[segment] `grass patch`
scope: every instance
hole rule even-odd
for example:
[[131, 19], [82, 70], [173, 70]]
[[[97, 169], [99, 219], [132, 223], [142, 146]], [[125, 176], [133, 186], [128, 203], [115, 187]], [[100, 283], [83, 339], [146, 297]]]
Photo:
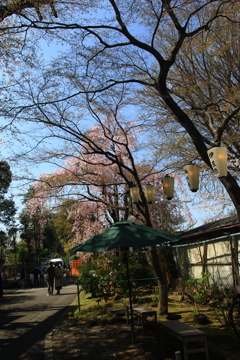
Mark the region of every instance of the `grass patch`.
[[110, 320], [114, 314], [108, 309], [114, 308], [119, 309], [124, 309], [129, 303], [128, 298], [123, 298], [119, 301], [114, 301], [112, 297], [108, 297], [108, 299], [100, 298], [102, 297], [93, 298], [88, 294], [81, 292], [80, 301], [80, 312], [78, 308], [74, 311], [74, 318], [80, 318], [84, 320], [91, 320], [99, 318], [104, 319]]
[[[222, 325], [220, 316], [211, 308], [202, 306], [198, 308], [198, 313], [203, 313], [208, 316], [211, 323], [206, 325], [202, 325], [194, 323], [194, 315], [196, 311], [195, 307], [191, 304], [180, 301], [180, 296], [175, 294], [169, 294], [169, 313], [181, 315], [183, 317], [180, 321], [203, 331], [207, 334], [207, 339], [209, 348], [216, 348], [220, 353], [224, 353], [229, 356], [237, 360], [240, 360], [240, 342], [231, 327], [224, 326]], [[111, 309], [125, 309], [128, 304], [129, 306], [129, 297], [122, 297], [116, 301], [113, 296], [106, 298], [93, 298], [88, 294], [81, 292], [80, 301], [80, 313], [78, 309], [74, 312], [74, 318], [80, 318], [84, 320], [89, 320], [102, 319], [110, 320], [113, 316]], [[154, 296], [154, 292], [139, 290], [133, 295], [138, 297], [133, 302], [158, 310], [156, 305], [151, 306]], [[158, 321], [166, 320], [166, 315], [162, 316], [158, 315]]]

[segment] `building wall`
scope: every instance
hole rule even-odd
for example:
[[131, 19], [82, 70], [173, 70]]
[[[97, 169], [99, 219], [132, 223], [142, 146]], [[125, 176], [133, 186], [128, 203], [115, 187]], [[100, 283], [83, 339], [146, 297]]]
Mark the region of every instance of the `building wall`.
[[[236, 267], [233, 266], [233, 260], [239, 267], [240, 259], [240, 233], [231, 236], [227, 235], [223, 237], [213, 239], [202, 242], [196, 242], [191, 244], [174, 246], [176, 255], [177, 262], [182, 277], [185, 280], [197, 278], [201, 278], [203, 271], [209, 274], [210, 283], [217, 283], [231, 286], [236, 284], [236, 277], [239, 277], [239, 268], [237, 269], [238, 273], [236, 275]], [[238, 249], [235, 253], [235, 258], [233, 259], [234, 253], [231, 249], [234, 242], [238, 244]]]

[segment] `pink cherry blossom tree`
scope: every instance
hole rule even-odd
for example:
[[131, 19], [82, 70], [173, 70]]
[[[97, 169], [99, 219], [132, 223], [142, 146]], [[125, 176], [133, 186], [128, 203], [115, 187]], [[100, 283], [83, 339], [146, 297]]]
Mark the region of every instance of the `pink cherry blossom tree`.
[[[66, 160], [63, 166], [52, 173], [43, 175], [34, 187], [37, 197], [48, 198], [50, 203], [69, 196], [74, 200], [71, 215], [75, 219], [73, 229], [76, 235], [75, 243], [79, 243], [96, 234], [109, 224], [124, 219], [132, 219], [147, 226], [152, 226], [174, 232], [184, 220], [184, 215], [190, 217], [186, 207], [179, 201], [178, 196], [170, 203], [164, 197], [161, 179], [165, 173], [157, 168], [157, 164], [153, 164], [146, 159], [138, 159], [133, 155], [139, 144], [136, 132], [133, 131], [135, 124], [128, 122], [122, 123], [118, 119], [108, 116], [101, 120], [99, 116], [98, 124], [81, 134], [81, 140], [78, 144], [78, 151]], [[154, 246], [149, 253], [148, 259], [158, 279], [160, 299], [159, 306], [159, 313], [167, 313], [167, 281], [159, 263], [156, 250]], [[155, 185], [156, 203], [149, 207], [142, 186], [150, 182]], [[130, 188], [134, 184], [140, 188], [140, 199], [138, 203], [133, 205], [130, 198]], [[180, 177], [176, 184], [183, 190]]]

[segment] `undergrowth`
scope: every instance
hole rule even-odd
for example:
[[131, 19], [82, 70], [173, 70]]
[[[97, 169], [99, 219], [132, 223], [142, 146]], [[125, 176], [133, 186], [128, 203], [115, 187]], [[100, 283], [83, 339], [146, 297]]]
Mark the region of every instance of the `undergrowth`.
[[[218, 316], [212, 307], [201, 305], [197, 312], [207, 315], [210, 321], [210, 323], [206, 325], [202, 325], [194, 323], [195, 308], [194, 304], [180, 301], [182, 296], [172, 292], [169, 296], [169, 313], [174, 314], [182, 315], [181, 321], [189, 325], [204, 331], [207, 335], [208, 346], [216, 348], [230, 357], [232, 356], [235, 360], [240, 360], [240, 344], [233, 331], [230, 326], [224, 326], [220, 324]], [[116, 300], [113, 295], [106, 298], [96, 297], [91, 297], [91, 295], [81, 291], [80, 300], [80, 312], [77, 305], [74, 315], [75, 320], [76, 319], [80, 318], [84, 320], [103, 319], [110, 320], [113, 316], [111, 309], [120, 309], [125, 310], [126, 306], [129, 305], [129, 298], [123, 296]], [[135, 303], [141, 304], [148, 307], [151, 307], [157, 311], [156, 296], [156, 292], [154, 288], [152, 291], [141, 289], [134, 294], [135, 299]], [[166, 315], [158, 315], [158, 321], [166, 320]]]

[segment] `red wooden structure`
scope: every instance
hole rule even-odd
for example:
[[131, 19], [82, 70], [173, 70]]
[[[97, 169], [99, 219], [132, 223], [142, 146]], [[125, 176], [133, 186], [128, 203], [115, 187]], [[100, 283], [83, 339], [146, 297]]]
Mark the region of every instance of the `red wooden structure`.
[[71, 271], [72, 275], [77, 276], [81, 274], [79, 272], [78, 269], [81, 265], [83, 263], [83, 259], [78, 259], [76, 260], [72, 260], [72, 262]]

